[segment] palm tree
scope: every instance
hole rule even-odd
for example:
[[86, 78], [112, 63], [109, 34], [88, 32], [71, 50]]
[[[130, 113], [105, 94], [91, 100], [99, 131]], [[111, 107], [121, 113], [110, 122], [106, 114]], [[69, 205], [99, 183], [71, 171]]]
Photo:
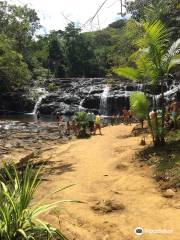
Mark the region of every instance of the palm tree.
[[173, 43], [169, 49], [169, 38], [170, 34], [162, 23], [162, 22], [158, 20], [154, 20], [153, 22], [144, 22], [142, 25], [144, 32], [143, 36], [139, 39], [137, 43], [139, 50], [132, 55], [131, 58], [135, 63], [136, 67], [123, 67], [115, 68], [114, 72], [121, 76], [123, 76], [129, 79], [137, 81], [141, 81], [145, 84], [147, 82], [151, 82], [153, 89], [157, 89], [156, 88], [159, 83], [161, 87], [161, 92], [162, 104], [161, 108], [162, 112], [161, 122], [159, 125], [157, 121], [157, 128], [161, 128], [161, 132], [156, 128], [157, 135], [155, 139], [155, 144], [160, 144], [164, 143], [164, 130], [163, 132], [164, 124], [164, 115], [165, 111], [164, 104], [164, 88], [165, 78], [166, 80], [170, 71], [175, 65], [180, 64], [180, 39]]

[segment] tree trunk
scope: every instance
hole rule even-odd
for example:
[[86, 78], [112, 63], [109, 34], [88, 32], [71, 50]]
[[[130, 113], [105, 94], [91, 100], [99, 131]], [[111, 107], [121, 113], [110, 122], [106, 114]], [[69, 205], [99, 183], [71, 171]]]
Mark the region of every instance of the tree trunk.
[[163, 145], [165, 143], [164, 134], [164, 127], [165, 113], [165, 107], [164, 92], [164, 84], [163, 84], [164, 82], [161, 77], [161, 102], [162, 100], [161, 105], [162, 115], [161, 122], [161, 126], [162, 130], [161, 135], [161, 141]]
[[149, 115], [148, 113], [148, 117], [147, 121], [148, 119], [148, 124], [150, 128], [151, 133], [154, 145], [155, 145], [155, 138], [152, 125], [151, 120]]

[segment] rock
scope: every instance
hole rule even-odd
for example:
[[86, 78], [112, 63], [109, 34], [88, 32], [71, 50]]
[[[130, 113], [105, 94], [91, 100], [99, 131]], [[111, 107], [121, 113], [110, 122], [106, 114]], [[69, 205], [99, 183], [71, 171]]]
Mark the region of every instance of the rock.
[[163, 196], [167, 198], [171, 198], [175, 196], [175, 192], [171, 189], [167, 189], [163, 194]]
[[22, 112], [30, 112], [32, 111], [35, 104], [34, 100], [31, 98], [29, 98], [27, 92], [26, 92], [23, 90], [20, 89], [13, 92], [6, 92], [5, 94], [1, 94], [0, 99], [1, 105], [1, 109], [3, 109], [3, 112], [13, 111]]
[[7, 148], [12, 148], [14, 146], [12, 144], [8, 143], [7, 144], [6, 143], [4, 147]]
[[29, 160], [35, 157], [36, 155], [37, 154], [33, 151], [34, 152], [28, 153], [28, 154], [24, 156], [20, 159], [19, 160], [20, 165], [25, 163]]
[[117, 203], [112, 200], [107, 200], [105, 201], [98, 201], [91, 207], [95, 212], [104, 213], [110, 213], [116, 211], [123, 211], [125, 208], [124, 204], [120, 203]]
[[14, 148], [19, 148], [23, 147], [20, 142], [16, 142], [14, 146], [16, 147]]

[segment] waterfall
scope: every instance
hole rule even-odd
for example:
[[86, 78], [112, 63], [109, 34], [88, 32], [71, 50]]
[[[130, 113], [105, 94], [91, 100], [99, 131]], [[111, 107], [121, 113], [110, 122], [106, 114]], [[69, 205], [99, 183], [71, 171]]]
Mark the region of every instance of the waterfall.
[[38, 99], [34, 107], [32, 114], [36, 114], [37, 110], [40, 105], [42, 101], [48, 94], [48, 92], [44, 89], [40, 89], [39, 91], [39, 88], [37, 92], [41, 93], [40, 94]]
[[[178, 86], [173, 86], [173, 88], [165, 92], [164, 93], [164, 98], [168, 101], [172, 100], [172, 96], [180, 90], [180, 85]], [[159, 102], [160, 98], [161, 98], [161, 94], [157, 94], [159, 95], [155, 95], [154, 97], [157, 102]], [[153, 95], [151, 94], [149, 94], [147, 95], [153, 97]]]
[[79, 107], [79, 112], [83, 111], [85, 108], [82, 106], [85, 100], [86, 99], [82, 99], [80, 102]]
[[107, 98], [109, 93], [109, 89], [110, 89], [108, 85], [106, 85], [104, 89], [102, 95], [101, 93], [100, 104], [100, 110], [99, 108], [100, 114], [107, 116], [106, 115], [108, 114], [107, 103]]

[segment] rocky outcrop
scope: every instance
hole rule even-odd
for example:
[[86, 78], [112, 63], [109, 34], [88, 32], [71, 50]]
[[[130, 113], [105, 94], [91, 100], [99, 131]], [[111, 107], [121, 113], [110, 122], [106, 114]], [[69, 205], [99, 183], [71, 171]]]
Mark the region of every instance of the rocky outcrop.
[[8, 112], [17, 112], [21, 113], [28, 112], [32, 112], [35, 104], [35, 101], [31, 98], [27, 97], [27, 96], [24, 91], [18, 90], [19, 91], [4, 93], [6, 94], [1, 94], [0, 97], [1, 106], [0, 109], [1, 114]]
[[[98, 112], [100, 108], [100, 103], [104, 88], [107, 86], [108, 80], [103, 78], [75, 78], [77, 79], [70, 78], [65, 79], [55, 79], [50, 81], [46, 81], [46, 87], [53, 82], [59, 88], [55, 92], [48, 94], [41, 102], [38, 109], [43, 114], [54, 114], [57, 110], [63, 114], [68, 115], [73, 115], [77, 111], [84, 109], [89, 110], [93, 110], [94, 112]], [[115, 79], [111, 85], [109, 92], [107, 96], [107, 114], [118, 113], [125, 106], [129, 106], [129, 97], [132, 91], [141, 90], [141, 84], [132, 84], [132, 82], [123, 81], [119, 79]]]
[[[53, 114], [58, 111], [66, 115], [73, 115], [75, 111], [84, 110], [98, 112], [101, 107], [101, 100], [104, 90], [108, 83], [108, 80], [104, 78], [67, 78], [65, 79], [55, 79], [50, 81], [46, 81], [46, 87], [53, 82], [57, 87], [58, 85], [58, 90], [54, 92], [47, 95], [41, 102], [39, 109], [42, 114]], [[141, 84], [131, 83], [133, 82], [121, 79], [114, 79], [109, 85], [110, 87], [107, 96], [106, 103], [107, 113], [108, 115], [115, 114], [121, 112], [124, 106], [129, 107], [129, 97], [133, 91], [143, 91], [143, 88]], [[172, 82], [168, 82], [164, 87], [165, 92], [167, 90], [165, 96], [168, 100], [172, 98], [178, 90], [178, 82], [177, 86], [173, 86]], [[149, 98], [152, 99], [152, 90], [150, 85], [146, 85], [146, 91], [149, 95]], [[160, 91], [161, 89], [159, 85], [156, 92], [157, 95], [156, 100], [160, 102]], [[173, 90], [170, 89], [173, 88]]]
[[[95, 113], [99, 111], [103, 114], [104, 114], [104, 110], [101, 112], [102, 104], [102, 96], [103, 98], [103, 105], [105, 100], [106, 107], [105, 105], [107, 115], [117, 114], [121, 112], [124, 106], [129, 107], [129, 97], [133, 91], [143, 91], [142, 85], [129, 81], [122, 79], [116, 79], [110, 80], [103, 78], [63, 78], [61, 79], [53, 79], [45, 81], [45, 88], [39, 89], [35, 89], [40, 96], [40, 97], [36, 104], [32, 99], [28, 98], [23, 91], [18, 91], [6, 94], [0, 96], [1, 106], [2, 113], [4, 111], [27, 112], [25, 113], [33, 112], [33, 108], [35, 110], [39, 110], [41, 114], [48, 115], [54, 115], [58, 110], [61, 114], [68, 115], [73, 115], [75, 112], [85, 110], [89, 111], [90, 110], [94, 111]], [[168, 82], [164, 87], [165, 92], [166, 90], [165, 96], [168, 100], [172, 99], [178, 90], [179, 83], [177, 82], [176, 86], [172, 85], [172, 82]], [[149, 95], [149, 98], [152, 99], [152, 90], [150, 85], [146, 85], [146, 91]], [[55, 85], [55, 89], [53, 92], [47, 93], [49, 84]], [[160, 86], [159, 86], [156, 93], [157, 95], [156, 100], [160, 102]], [[105, 89], [107, 88], [107, 84], [109, 86], [108, 91], [105, 96]]]

